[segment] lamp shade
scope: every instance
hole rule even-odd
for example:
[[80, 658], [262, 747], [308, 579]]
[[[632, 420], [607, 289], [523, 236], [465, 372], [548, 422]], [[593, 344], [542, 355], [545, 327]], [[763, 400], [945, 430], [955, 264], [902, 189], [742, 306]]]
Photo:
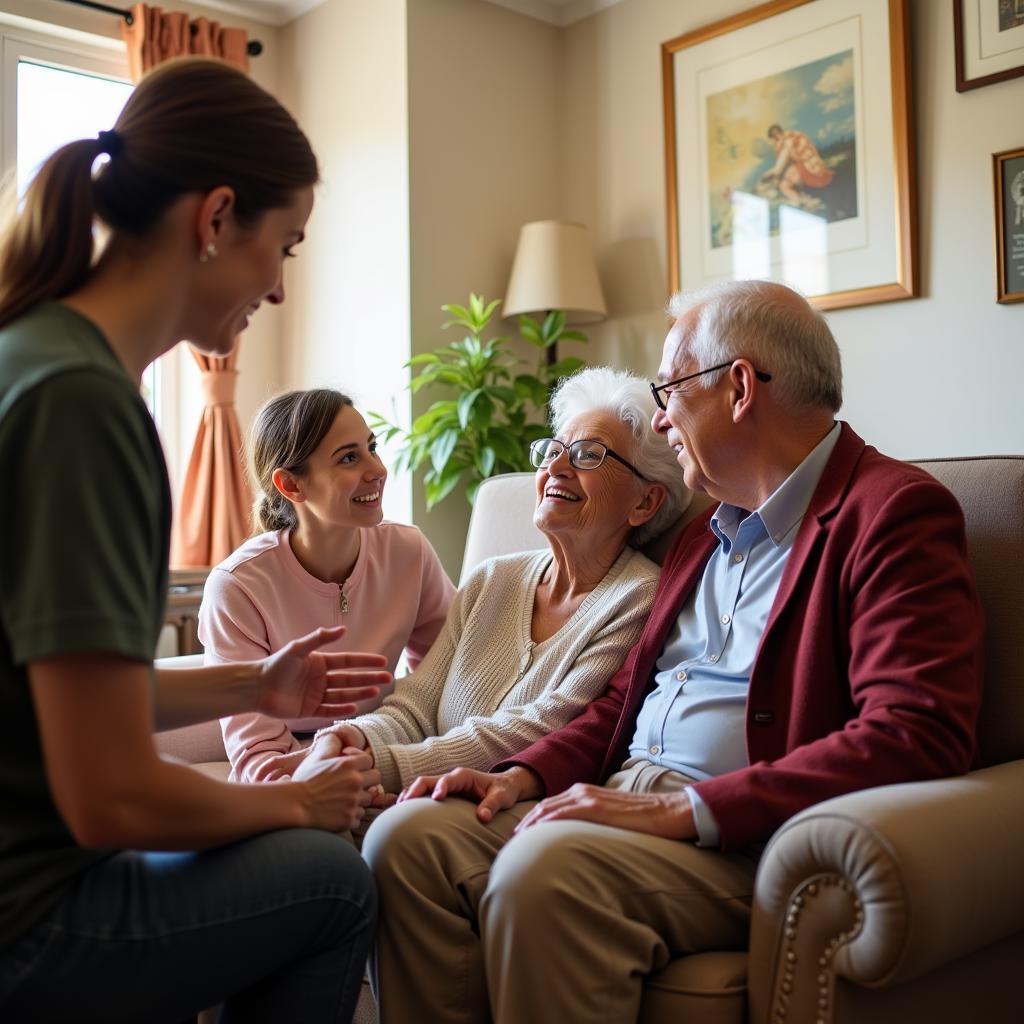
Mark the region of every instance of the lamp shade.
[[590, 323], [603, 319], [607, 312], [587, 229], [582, 224], [547, 220], [526, 223], [521, 230], [501, 316], [507, 318], [520, 314], [556, 310], [565, 311], [568, 323]]

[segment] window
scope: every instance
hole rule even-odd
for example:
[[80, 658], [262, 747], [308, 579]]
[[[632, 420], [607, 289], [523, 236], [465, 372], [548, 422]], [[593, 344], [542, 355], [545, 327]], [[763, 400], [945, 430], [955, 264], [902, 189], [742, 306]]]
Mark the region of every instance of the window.
[[[20, 198], [40, 164], [56, 149], [74, 139], [94, 136], [101, 130], [111, 128], [132, 90], [123, 45], [97, 37], [94, 44], [79, 38], [67, 39], [0, 24], [0, 42], [2, 46], [2, 102], [0, 106], [0, 169], [6, 182], [13, 175]], [[177, 371], [160, 360], [148, 367], [143, 379], [143, 394], [162, 434], [174, 414]]]

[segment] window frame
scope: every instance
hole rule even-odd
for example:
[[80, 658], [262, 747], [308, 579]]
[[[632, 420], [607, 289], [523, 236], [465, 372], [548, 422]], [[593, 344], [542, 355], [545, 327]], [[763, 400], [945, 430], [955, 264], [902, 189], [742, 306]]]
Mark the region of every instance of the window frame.
[[[65, 71], [82, 73], [122, 83], [131, 83], [127, 57], [124, 46], [120, 41], [53, 26], [53, 31], [40, 22], [38, 29], [24, 27], [19, 19], [0, 15], [0, 181], [13, 183], [16, 179], [17, 159], [18, 64], [23, 60]], [[152, 411], [160, 434], [172, 480], [176, 479], [180, 470], [183, 445], [180, 426], [181, 364], [176, 350], [157, 360], [156, 384]]]

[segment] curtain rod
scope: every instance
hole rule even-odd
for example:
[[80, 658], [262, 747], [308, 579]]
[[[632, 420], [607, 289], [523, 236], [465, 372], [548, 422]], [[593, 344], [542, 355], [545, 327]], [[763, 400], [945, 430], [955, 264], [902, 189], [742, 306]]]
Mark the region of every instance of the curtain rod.
[[[63, 2], [96, 10], [101, 12], [115, 15], [124, 19], [129, 26], [135, 22], [131, 11], [91, 0], [61, 0]], [[247, 44], [247, 51], [250, 56], [257, 56], [261, 54], [263, 49], [262, 43], [257, 40], [249, 40]]]

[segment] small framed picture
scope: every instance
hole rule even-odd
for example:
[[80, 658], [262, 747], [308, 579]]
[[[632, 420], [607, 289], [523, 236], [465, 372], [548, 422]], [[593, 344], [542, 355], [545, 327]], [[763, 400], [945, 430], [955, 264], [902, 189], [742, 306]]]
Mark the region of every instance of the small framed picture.
[[961, 92], [993, 84], [1024, 75], [1024, 0], [953, 0], [956, 88]]
[[1001, 303], [1024, 302], [1024, 147], [1015, 150], [998, 153], [993, 156], [997, 252], [997, 301]]

